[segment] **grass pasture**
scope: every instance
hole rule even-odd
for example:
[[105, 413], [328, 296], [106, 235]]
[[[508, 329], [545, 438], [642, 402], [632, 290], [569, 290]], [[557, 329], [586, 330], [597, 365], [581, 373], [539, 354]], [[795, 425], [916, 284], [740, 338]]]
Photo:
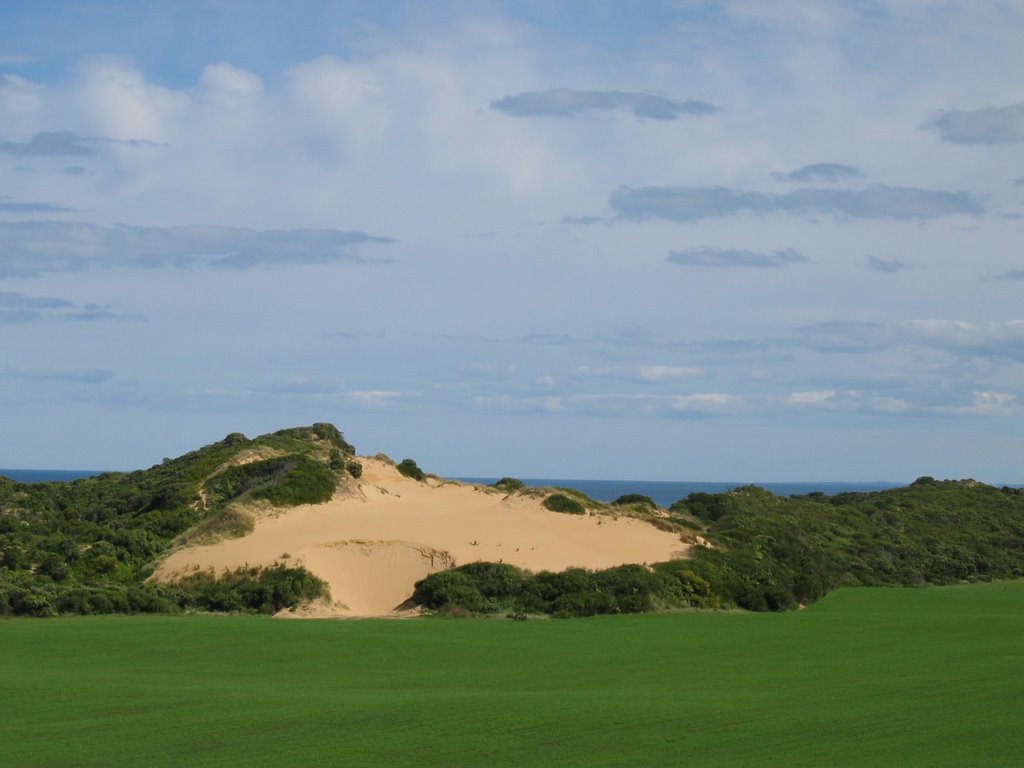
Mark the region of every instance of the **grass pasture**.
[[0, 764], [12, 768], [113, 766], [470, 766], [909, 766], [1024, 766], [1024, 582], [936, 588], [839, 590], [806, 611], [777, 614], [731, 613], [664, 614], [521, 622], [478, 620], [275, 621], [258, 617], [152, 616], [0, 621]]

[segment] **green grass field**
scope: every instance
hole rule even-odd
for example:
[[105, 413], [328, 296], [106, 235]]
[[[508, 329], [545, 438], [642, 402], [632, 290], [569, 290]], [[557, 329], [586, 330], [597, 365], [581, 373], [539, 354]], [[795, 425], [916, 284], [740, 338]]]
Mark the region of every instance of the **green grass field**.
[[939, 588], [841, 590], [799, 614], [691, 613], [519, 622], [483, 620], [280, 621], [238, 617], [109, 617], [0, 621], [0, 765], [10, 768], [116, 766], [571, 766], [1024, 766], [1024, 582]]

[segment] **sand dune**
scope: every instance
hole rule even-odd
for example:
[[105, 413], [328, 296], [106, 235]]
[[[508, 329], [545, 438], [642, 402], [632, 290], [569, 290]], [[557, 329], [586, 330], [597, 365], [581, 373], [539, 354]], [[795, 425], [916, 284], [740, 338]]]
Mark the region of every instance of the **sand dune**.
[[412, 595], [414, 583], [432, 572], [475, 561], [507, 562], [528, 570], [560, 570], [575, 566], [597, 569], [628, 563], [652, 563], [686, 555], [689, 547], [678, 536], [636, 519], [603, 515], [567, 515], [547, 511], [536, 497], [502, 494], [491, 489], [430, 479], [421, 483], [400, 475], [390, 463], [365, 457], [362, 479], [327, 503], [290, 508], [258, 520], [252, 534], [213, 545], [191, 547], [174, 552], [158, 567], [155, 577], [168, 582], [199, 569], [220, 571], [245, 566], [265, 566], [281, 562], [300, 564], [329, 583], [334, 604], [299, 615], [332, 616], [379, 616], [393, 613]]

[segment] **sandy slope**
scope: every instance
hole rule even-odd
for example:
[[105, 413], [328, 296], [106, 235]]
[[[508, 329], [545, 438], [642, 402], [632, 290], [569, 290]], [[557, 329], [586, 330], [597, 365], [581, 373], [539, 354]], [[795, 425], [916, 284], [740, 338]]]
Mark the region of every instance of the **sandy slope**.
[[354, 492], [341, 493], [325, 504], [294, 507], [258, 521], [252, 534], [215, 545], [192, 547], [175, 552], [160, 565], [155, 578], [169, 581], [198, 569], [229, 570], [243, 565], [262, 566], [284, 561], [301, 565], [329, 583], [334, 604], [303, 615], [373, 616], [390, 614], [411, 596], [414, 582], [432, 572], [479, 560], [507, 562], [529, 570], [560, 570], [574, 566], [598, 569], [626, 563], [651, 563], [685, 555], [688, 547], [678, 536], [636, 519], [558, 514], [544, 509], [536, 498], [508, 496], [478, 487], [432, 480], [417, 482], [402, 476], [389, 463], [365, 457], [363, 475]]

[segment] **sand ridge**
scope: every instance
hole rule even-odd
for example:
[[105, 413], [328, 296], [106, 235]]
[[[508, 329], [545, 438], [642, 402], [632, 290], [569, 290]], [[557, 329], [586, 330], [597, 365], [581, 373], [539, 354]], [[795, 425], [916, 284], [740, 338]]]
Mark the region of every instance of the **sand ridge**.
[[244, 566], [267, 566], [283, 562], [304, 567], [329, 583], [333, 604], [297, 613], [308, 616], [378, 616], [395, 613], [411, 597], [414, 583], [430, 573], [475, 561], [506, 562], [531, 571], [584, 567], [597, 570], [627, 563], [652, 563], [685, 556], [689, 547], [677, 534], [659, 529], [639, 519], [601, 515], [566, 515], [546, 510], [535, 495], [505, 495], [493, 489], [431, 478], [421, 482], [402, 476], [390, 462], [375, 458], [361, 458], [363, 473], [359, 481], [349, 484], [326, 503], [287, 508], [259, 518], [251, 534], [211, 545], [188, 547], [174, 552], [159, 565], [154, 577], [167, 582], [199, 570], [221, 571]]

